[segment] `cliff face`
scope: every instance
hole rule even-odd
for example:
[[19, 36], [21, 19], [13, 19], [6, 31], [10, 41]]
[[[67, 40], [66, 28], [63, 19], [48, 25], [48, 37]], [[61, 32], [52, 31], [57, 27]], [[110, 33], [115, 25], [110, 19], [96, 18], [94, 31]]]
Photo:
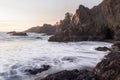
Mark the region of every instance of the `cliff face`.
[[56, 27], [49, 24], [45, 24], [42, 26], [33, 27], [25, 31], [25, 32], [29, 32], [40, 33], [47, 33], [45, 34], [50, 35], [55, 34], [56, 30]]
[[79, 9], [76, 10], [76, 12], [71, 19], [68, 26], [66, 26], [67, 28], [59, 32], [59, 34], [56, 34], [49, 39], [49, 41], [73, 41], [90, 40], [100, 40], [98, 41], [107, 40], [120, 40], [120, 36], [119, 38], [120, 32], [120, 3], [119, 5], [120, 1], [120, 0], [104, 0], [102, 3], [97, 6], [96, 6], [91, 9], [89, 9], [81, 5], [80, 4]]

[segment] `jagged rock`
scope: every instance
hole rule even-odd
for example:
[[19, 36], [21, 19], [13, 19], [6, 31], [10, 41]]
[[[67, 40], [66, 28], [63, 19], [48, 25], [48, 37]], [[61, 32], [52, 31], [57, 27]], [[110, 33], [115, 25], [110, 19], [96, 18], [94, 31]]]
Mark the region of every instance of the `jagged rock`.
[[107, 47], [98, 47], [94, 49], [97, 49], [95, 50], [102, 51], [110, 51], [111, 49]]
[[46, 78], [40, 79], [39, 78], [34, 80], [103, 80], [101, 79], [100, 78], [100, 77], [96, 75], [92, 72], [87, 70], [79, 70], [81, 71], [75, 70], [73, 70], [69, 71], [65, 70], [54, 74], [48, 75]]
[[42, 26], [33, 27], [25, 31], [25, 32], [29, 32], [40, 33], [47, 33], [45, 34], [50, 35], [55, 34], [56, 30], [56, 27], [49, 24], [45, 24]]
[[[85, 40], [83, 41], [89, 40], [93, 41], [97, 40], [95, 41], [113, 40], [120, 40], [120, 36], [119, 38], [120, 32], [120, 3], [119, 5], [120, 1], [120, 0], [104, 0], [102, 3], [97, 6], [96, 6], [91, 9], [89, 9], [81, 5], [80, 4], [79, 9], [77, 9], [75, 14], [74, 14], [72, 18], [69, 18], [72, 20], [69, 20], [69, 25], [67, 22], [68, 26], [67, 25], [65, 29], [63, 29], [60, 30], [60, 28], [62, 28], [61, 24], [57, 25], [59, 26], [60, 25], [58, 32], [48, 40], [51, 41], [57, 41], [61, 42], [72, 41], [81, 41]], [[62, 25], [67, 23], [63, 22], [62, 21]]]
[[42, 65], [42, 67], [40, 68], [28, 69], [27, 69], [24, 71], [32, 75], [35, 75], [44, 71], [48, 70], [50, 67], [49, 65]]
[[95, 74], [100, 76], [104, 79], [102, 80], [120, 80], [120, 52], [112, 52], [110, 53], [106, 56], [105, 57], [100, 63], [98, 63], [94, 70]]

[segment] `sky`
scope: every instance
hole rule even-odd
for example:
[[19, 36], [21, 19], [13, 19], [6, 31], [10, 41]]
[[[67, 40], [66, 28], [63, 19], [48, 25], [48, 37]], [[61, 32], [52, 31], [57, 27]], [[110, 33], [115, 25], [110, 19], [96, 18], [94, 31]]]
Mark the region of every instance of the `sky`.
[[76, 10], [76, 8], [77, 10], [80, 4], [87, 6], [86, 7], [92, 8], [92, 7], [97, 5], [101, 2], [103, 1], [101, 0], [0, 0], [0, 31], [22, 31], [34, 26], [40, 26], [44, 24], [45, 23], [51, 24], [55, 24], [58, 21], [64, 18], [65, 13], [68, 12], [72, 13], [74, 14]]

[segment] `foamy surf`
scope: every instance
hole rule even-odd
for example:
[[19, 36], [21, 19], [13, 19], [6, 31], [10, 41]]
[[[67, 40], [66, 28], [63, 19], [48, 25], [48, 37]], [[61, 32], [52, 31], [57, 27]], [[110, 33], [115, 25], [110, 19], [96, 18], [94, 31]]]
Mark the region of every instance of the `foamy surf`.
[[[77, 42], [62, 43], [54, 42], [49, 42], [47, 41], [49, 37], [42, 34], [39, 34], [29, 33], [27, 37], [23, 37], [11, 36], [5, 33], [0, 33], [0, 80], [24, 80], [32, 78], [31, 79], [31, 80], [38, 76], [42, 78], [43, 77], [47, 76], [49, 74], [63, 70], [81, 69], [84, 67], [94, 67], [103, 57], [103, 56], [107, 54], [107, 52], [104, 52], [96, 51], [95, 48], [101, 46], [101, 47], [104, 46], [110, 47], [111, 45], [110, 43], [100, 42], [85, 42], [87, 41]], [[25, 72], [26, 69], [40, 68], [43, 65], [50, 65], [50, 69], [48, 69], [48, 70], [38, 74], [36, 75], [30, 75]]]

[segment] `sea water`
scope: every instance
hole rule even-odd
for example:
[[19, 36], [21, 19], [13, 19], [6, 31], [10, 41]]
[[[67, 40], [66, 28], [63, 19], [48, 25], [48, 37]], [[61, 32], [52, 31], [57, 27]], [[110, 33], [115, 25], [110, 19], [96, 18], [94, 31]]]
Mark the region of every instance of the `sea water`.
[[[98, 62], [100, 62], [103, 57], [108, 54], [108, 52], [104, 52], [96, 51], [95, 48], [98, 47], [105, 47], [103, 46], [109, 47], [113, 44], [109, 43], [101, 42], [92, 42], [88, 41], [76, 42], [63, 43], [55, 42], [48, 42], [48, 38], [51, 37], [43, 34], [28, 33], [28, 36], [12, 36], [8, 34], [4, 33], [0, 33], [0, 80], [24, 80], [29, 79], [27, 80], [33, 79], [38, 76], [40, 77], [44, 77], [52, 73], [54, 73], [63, 70], [81, 69], [85, 67], [95, 67]], [[41, 68], [42, 65], [50, 65], [50, 69], [47, 69], [49, 70], [43, 72], [36, 75], [31, 75], [26, 73], [25, 70], [28, 69]]]

